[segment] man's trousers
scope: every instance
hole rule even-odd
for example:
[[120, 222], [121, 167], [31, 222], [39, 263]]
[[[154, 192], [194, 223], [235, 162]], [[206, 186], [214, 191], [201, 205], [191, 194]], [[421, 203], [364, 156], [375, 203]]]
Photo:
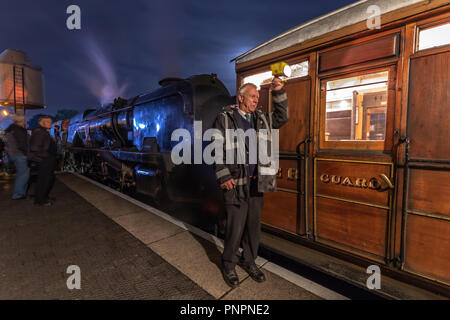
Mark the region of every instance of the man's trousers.
[[239, 260], [238, 252], [240, 245], [243, 250], [241, 258], [241, 263], [247, 266], [252, 265], [257, 257], [260, 239], [261, 225], [261, 213], [263, 205], [263, 193], [257, 192], [257, 179], [251, 179], [249, 197], [241, 201], [240, 205], [226, 205], [226, 230], [224, 244], [224, 251], [222, 257], [222, 261], [224, 268], [228, 271], [232, 271]]
[[45, 158], [39, 163], [38, 168], [37, 181], [36, 185], [35, 198], [35, 203], [42, 204], [49, 200], [49, 193], [53, 185], [54, 181], [54, 172], [56, 164], [56, 158], [52, 156]]
[[22, 155], [23, 156], [13, 156], [9, 158], [14, 162], [16, 169], [16, 177], [14, 185], [14, 190], [12, 198], [14, 199], [18, 199], [26, 196], [27, 192], [28, 184], [29, 180], [30, 172], [28, 165], [27, 157]]

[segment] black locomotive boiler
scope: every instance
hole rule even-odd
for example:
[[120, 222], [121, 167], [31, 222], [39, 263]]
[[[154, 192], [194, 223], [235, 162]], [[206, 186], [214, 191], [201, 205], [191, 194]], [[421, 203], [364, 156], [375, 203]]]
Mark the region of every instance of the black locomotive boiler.
[[160, 81], [161, 88], [147, 94], [140, 95], [128, 100], [117, 98], [114, 103], [95, 110], [87, 110], [70, 119], [67, 140], [69, 146], [64, 165], [65, 169], [92, 176], [99, 180], [113, 184], [122, 191], [131, 192], [140, 199], [148, 200], [159, 208], [187, 222], [217, 234], [219, 218], [222, 216], [221, 193], [216, 184], [214, 172], [211, 167], [204, 164], [185, 164], [175, 165], [171, 158], [171, 150], [179, 141], [171, 141], [172, 131], [181, 128], [188, 130], [193, 138], [194, 121], [201, 121], [203, 132], [212, 126], [216, 116], [224, 106], [234, 103], [234, 99], [220, 80], [213, 75], [197, 75], [186, 79], [170, 78]]

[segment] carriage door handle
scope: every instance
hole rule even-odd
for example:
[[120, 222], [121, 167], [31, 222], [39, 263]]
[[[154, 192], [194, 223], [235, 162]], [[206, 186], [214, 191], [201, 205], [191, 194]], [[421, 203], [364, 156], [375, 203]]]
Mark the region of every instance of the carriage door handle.
[[383, 190], [390, 189], [394, 189], [394, 185], [388, 177], [384, 174], [381, 174], [379, 175], [383, 181], [387, 184], [388, 188], [386, 188]]

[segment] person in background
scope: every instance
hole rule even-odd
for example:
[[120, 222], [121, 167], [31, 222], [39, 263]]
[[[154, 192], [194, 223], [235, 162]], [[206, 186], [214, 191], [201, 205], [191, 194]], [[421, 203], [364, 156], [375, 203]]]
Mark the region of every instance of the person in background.
[[68, 141], [67, 143], [68, 137], [68, 128], [70, 120], [71, 119], [67, 119], [62, 122], [61, 129], [60, 137], [61, 149], [61, 163], [60, 170], [64, 172], [65, 160], [66, 156], [68, 147]]
[[61, 121], [60, 121], [53, 123], [53, 134], [50, 129], [50, 134], [53, 138], [55, 140], [57, 153], [56, 151], [56, 166], [55, 170], [59, 171], [61, 166], [62, 154], [61, 135]]
[[29, 137], [26, 129], [25, 128], [25, 117], [21, 115], [12, 115], [11, 118], [13, 122], [6, 130], [6, 149], [10, 160], [14, 163], [16, 170], [16, 175], [12, 199], [17, 200], [26, 199], [30, 172], [27, 159], [28, 143]]
[[43, 116], [38, 120], [39, 126], [33, 129], [30, 141], [30, 146], [28, 155], [28, 159], [36, 166], [38, 170], [35, 197], [35, 205], [51, 206], [53, 204], [48, 197], [54, 182], [54, 172], [56, 164], [56, 157], [57, 151], [55, 142], [48, 132], [52, 125], [52, 118], [48, 116]]
[[5, 144], [3, 140], [3, 136], [1, 134], [0, 137], [0, 170], [3, 175], [7, 176], [8, 174], [6, 170], [6, 153]]

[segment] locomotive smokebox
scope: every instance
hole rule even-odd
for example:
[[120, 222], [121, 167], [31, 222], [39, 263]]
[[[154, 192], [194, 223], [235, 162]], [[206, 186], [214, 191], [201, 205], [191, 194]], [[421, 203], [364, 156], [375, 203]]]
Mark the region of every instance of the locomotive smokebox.
[[44, 93], [44, 86], [42, 70], [41, 68], [33, 64], [26, 54], [22, 51], [10, 49], [5, 49], [0, 55], [0, 105], [14, 108], [16, 113], [23, 114], [26, 109], [36, 109], [45, 108]]

